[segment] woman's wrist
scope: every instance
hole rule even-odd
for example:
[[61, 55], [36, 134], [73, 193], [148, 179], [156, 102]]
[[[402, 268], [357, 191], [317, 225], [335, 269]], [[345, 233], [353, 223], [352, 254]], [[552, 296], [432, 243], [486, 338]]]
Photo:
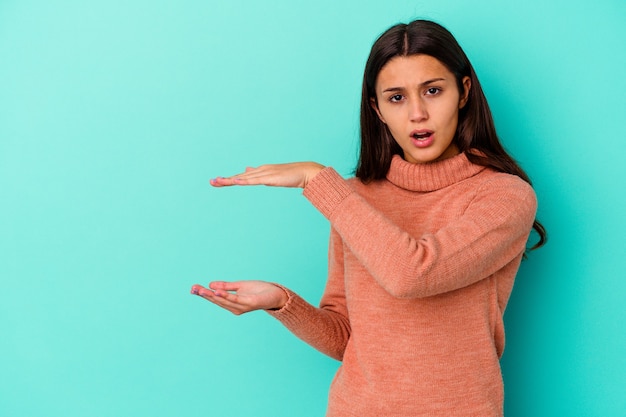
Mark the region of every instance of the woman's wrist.
[[265, 310], [272, 311], [276, 311], [280, 310], [286, 305], [289, 300], [289, 294], [285, 288], [280, 285], [273, 283], [279, 290], [280, 288], [280, 296], [278, 297], [276, 305], [272, 308], [269, 308]]
[[310, 167], [307, 168], [307, 172], [305, 176], [305, 181], [303, 187], [304, 189], [308, 183], [320, 172], [327, 167], [325, 167], [325, 166], [315, 162], [310, 162]]

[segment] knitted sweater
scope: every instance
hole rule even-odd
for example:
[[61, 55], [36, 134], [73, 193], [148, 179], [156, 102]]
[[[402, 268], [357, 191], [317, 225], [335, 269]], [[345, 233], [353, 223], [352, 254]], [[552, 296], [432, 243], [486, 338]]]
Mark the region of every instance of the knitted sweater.
[[503, 412], [503, 386], [499, 362], [504, 346], [503, 315], [535, 216], [536, 198], [531, 186], [517, 177], [472, 164], [463, 153], [451, 158], [430, 164], [412, 164], [395, 155], [386, 179], [365, 185], [356, 179], [344, 180], [333, 168], [326, 168], [313, 178], [304, 190], [304, 194], [331, 223], [328, 281], [318, 309], [288, 289], [289, 300], [282, 309], [270, 312], [297, 336], [325, 354], [342, 361], [330, 389], [327, 417], [501, 416]]

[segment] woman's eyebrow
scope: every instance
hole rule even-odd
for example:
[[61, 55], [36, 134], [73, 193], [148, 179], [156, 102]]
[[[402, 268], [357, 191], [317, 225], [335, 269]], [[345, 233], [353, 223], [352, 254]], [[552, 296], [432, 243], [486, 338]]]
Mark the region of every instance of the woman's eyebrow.
[[431, 79], [423, 82], [419, 85], [423, 86], [434, 83], [440, 81], [444, 81], [447, 79], [443, 78], [433, 78], [435, 79]]
[[388, 92], [397, 92], [406, 90], [402, 87], [391, 87], [384, 90], [383, 89], [383, 93]]
[[[420, 86], [424, 86], [440, 81], [444, 81], [447, 79], [443, 78], [435, 78], [424, 81], [418, 85]], [[403, 87], [391, 87], [384, 90], [383, 89], [383, 93], [390, 92], [396, 92], [403, 91], [406, 89]]]

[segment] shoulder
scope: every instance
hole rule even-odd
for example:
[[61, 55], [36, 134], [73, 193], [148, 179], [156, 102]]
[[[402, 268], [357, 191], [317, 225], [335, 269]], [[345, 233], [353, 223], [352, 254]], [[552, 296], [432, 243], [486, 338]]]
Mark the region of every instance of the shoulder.
[[511, 216], [524, 218], [528, 221], [534, 220], [538, 204], [535, 192], [531, 185], [516, 175], [498, 172], [488, 169], [486, 169], [477, 176], [476, 193], [474, 197], [474, 203], [479, 202], [491, 205], [492, 210], [506, 212]]
[[491, 169], [485, 169], [477, 176], [480, 191], [485, 192], [506, 192], [506, 194], [517, 194], [523, 196], [536, 198], [535, 193], [531, 185], [518, 176], [506, 173], [498, 172]]

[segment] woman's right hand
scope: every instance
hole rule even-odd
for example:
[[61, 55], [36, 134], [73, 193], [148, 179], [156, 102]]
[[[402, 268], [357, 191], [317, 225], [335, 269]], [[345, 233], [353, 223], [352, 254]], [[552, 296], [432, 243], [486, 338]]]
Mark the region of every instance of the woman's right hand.
[[285, 305], [288, 300], [288, 295], [283, 289], [274, 284], [263, 281], [242, 281], [232, 282], [216, 281], [210, 283], [207, 288], [198, 284], [192, 286], [191, 293], [199, 296], [227, 310], [236, 315], [240, 315], [251, 311], [260, 310], [280, 309]]

